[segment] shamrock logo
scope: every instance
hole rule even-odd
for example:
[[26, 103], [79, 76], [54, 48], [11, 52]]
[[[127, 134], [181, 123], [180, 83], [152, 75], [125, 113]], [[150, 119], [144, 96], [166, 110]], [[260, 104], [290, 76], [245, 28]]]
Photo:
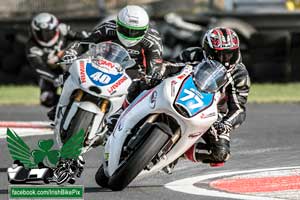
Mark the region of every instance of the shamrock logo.
[[60, 155], [60, 151], [58, 150], [51, 150], [51, 149], [54, 144], [53, 140], [51, 139], [47, 140], [40, 140], [38, 143], [38, 145], [40, 149], [34, 150], [31, 153], [31, 154], [33, 158], [35, 163], [37, 164], [41, 162], [43, 162], [43, 161], [46, 157], [50, 163], [54, 165], [58, 162]]
[[31, 151], [27, 144], [11, 129], [7, 129], [7, 140], [8, 148], [13, 160], [18, 160], [26, 166], [26, 167], [31, 168], [36, 167], [39, 163], [44, 161], [46, 157], [49, 163], [55, 166], [58, 162], [60, 158], [67, 159], [76, 159], [81, 153], [83, 145], [84, 137], [85, 135], [83, 129], [82, 129], [71, 137], [69, 139], [61, 148], [60, 150], [51, 150], [54, 144], [53, 139], [43, 140], [39, 140], [38, 145], [39, 149]]

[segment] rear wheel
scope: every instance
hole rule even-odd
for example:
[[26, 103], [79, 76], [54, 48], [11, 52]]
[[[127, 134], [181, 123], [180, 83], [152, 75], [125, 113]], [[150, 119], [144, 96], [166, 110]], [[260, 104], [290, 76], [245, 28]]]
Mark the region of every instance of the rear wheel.
[[167, 141], [169, 137], [166, 133], [164, 133], [160, 128], [154, 127], [152, 132], [149, 132], [148, 137], [140, 146], [137, 150], [133, 152], [123, 165], [118, 168], [115, 173], [111, 176], [108, 183], [108, 187], [114, 191], [118, 191], [122, 190], [140, 173], [161, 149]]
[[91, 123], [94, 117], [94, 113], [89, 112], [81, 109], [80, 107], [77, 112], [71, 122], [69, 129], [64, 132], [67, 134], [63, 135], [62, 135], [61, 139], [63, 143], [66, 143], [70, 137], [77, 133], [82, 129], [86, 135], [88, 134]]

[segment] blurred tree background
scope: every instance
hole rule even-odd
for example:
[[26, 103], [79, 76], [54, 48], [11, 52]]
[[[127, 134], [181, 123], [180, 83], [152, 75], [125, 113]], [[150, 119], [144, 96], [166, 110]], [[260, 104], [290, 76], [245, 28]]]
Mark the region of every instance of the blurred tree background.
[[[27, 40], [30, 21], [35, 14], [42, 12], [49, 12], [55, 14], [59, 20], [68, 24], [75, 30], [91, 30], [103, 19], [114, 14], [122, 7], [128, 4], [142, 5], [150, 15], [153, 23], [161, 33], [164, 45], [164, 59], [174, 58], [184, 48], [191, 46], [200, 46], [201, 38], [206, 29], [215, 26], [226, 26], [234, 29], [240, 37], [243, 60], [247, 67], [253, 81], [260, 82], [279, 82], [300, 81], [300, 58], [297, 54], [300, 50], [300, 12], [297, 12], [299, 0], [168, 0], [49, 0], [0, 0], [0, 84], [26, 84], [31, 83], [36, 84], [35, 74], [28, 66], [24, 51]], [[180, 15], [167, 15], [174, 12]]]

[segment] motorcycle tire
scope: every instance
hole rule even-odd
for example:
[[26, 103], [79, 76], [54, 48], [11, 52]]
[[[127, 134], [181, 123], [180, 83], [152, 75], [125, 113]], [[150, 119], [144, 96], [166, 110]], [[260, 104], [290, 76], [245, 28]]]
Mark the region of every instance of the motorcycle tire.
[[105, 175], [104, 170], [104, 168], [102, 164], [97, 171], [95, 175], [95, 180], [98, 185], [104, 188], [108, 187], [108, 184], [109, 178]]
[[157, 127], [154, 127], [151, 133], [147, 134], [148, 138], [144, 140], [143, 144], [141, 144], [139, 148], [134, 152], [132, 154], [123, 165], [119, 167], [113, 175], [109, 178], [108, 187], [109, 188], [114, 191], [118, 191], [122, 190], [139, 174], [162, 148], [169, 138], [167, 134]]
[[[88, 130], [94, 117], [94, 113], [93, 113], [80, 109], [80, 107], [72, 120], [68, 130], [65, 132], [67, 133], [66, 137], [62, 138], [62, 142], [65, 143], [67, 142], [69, 138], [70, 138], [75, 134], [77, 134], [82, 128], [85, 134], [86, 135], [87, 135]], [[86, 137], [85, 135], [85, 139]]]

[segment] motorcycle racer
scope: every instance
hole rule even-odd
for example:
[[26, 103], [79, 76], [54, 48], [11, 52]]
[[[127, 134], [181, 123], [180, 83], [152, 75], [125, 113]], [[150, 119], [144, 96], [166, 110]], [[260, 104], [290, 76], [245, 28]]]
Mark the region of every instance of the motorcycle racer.
[[226, 67], [228, 80], [221, 90], [222, 98], [218, 104], [219, 114], [219, 118], [207, 132], [202, 137], [206, 143], [206, 148], [209, 152], [209, 154], [200, 153], [203, 148], [203, 144], [200, 142], [193, 145], [185, 154], [186, 158], [194, 162], [198, 162], [211, 163], [212, 166], [222, 165], [230, 156], [230, 140], [232, 131], [239, 127], [245, 120], [246, 116], [246, 103], [250, 88], [250, 79], [246, 68], [242, 61], [240, 50], [240, 45], [238, 36], [232, 29], [224, 27], [216, 27], [207, 31], [204, 36], [202, 42], [202, 47], [191, 47], [184, 50], [182, 52], [179, 56], [179, 61], [192, 64], [196, 64], [200, 62], [204, 59], [210, 59], [219, 61]]
[[[27, 58], [31, 67], [33, 67], [37, 73], [39, 77], [40, 95], [40, 104], [47, 107], [51, 107], [56, 105], [58, 101], [59, 97], [57, 89], [62, 83], [62, 79], [59, 75], [63, 74], [64, 71], [57, 63], [63, 55], [64, 50], [71, 41], [80, 40], [88, 36], [86, 32], [75, 32], [71, 30], [69, 26], [63, 23], [59, 23], [57, 17], [52, 14], [48, 13], [40, 13], [32, 18], [30, 29], [30, 37], [26, 45], [26, 50]], [[51, 109], [49, 113], [49, 118], [53, 120], [54, 116], [55, 109]]]
[[[127, 97], [123, 107], [125, 107], [138, 96], [139, 93], [150, 85], [155, 84], [155, 80], [161, 79], [162, 75], [161, 69], [162, 61], [162, 50], [163, 50], [161, 38], [157, 30], [153, 28], [149, 22], [149, 17], [146, 11], [142, 7], [134, 5], [128, 5], [120, 10], [116, 20], [107, 21], [99, 25], [88, 38], [81, 42], [87, 42], [98, 43], [104, 41], [111, 41], [121, 45], [126, 48], [132, 58], [136, 61], [136, 65], [132, 68], [127, 70], [128, 75], [133, 79], [133, 82], [129, 88]], [[85, 46], [74, 43], [71, 48], [66, 51], [66, 55], [61, 59], [68, 63], [72, 63], [77, 57], [87, 50]], [[118, 112], [108, 118], [107, 119], [107, 124], [110, 131], [112, 130], [123, 109], [121, 108]], [[140, 80], [144, 78], [146, 74], [156, 78], [152, 81], [147, 83]]]

